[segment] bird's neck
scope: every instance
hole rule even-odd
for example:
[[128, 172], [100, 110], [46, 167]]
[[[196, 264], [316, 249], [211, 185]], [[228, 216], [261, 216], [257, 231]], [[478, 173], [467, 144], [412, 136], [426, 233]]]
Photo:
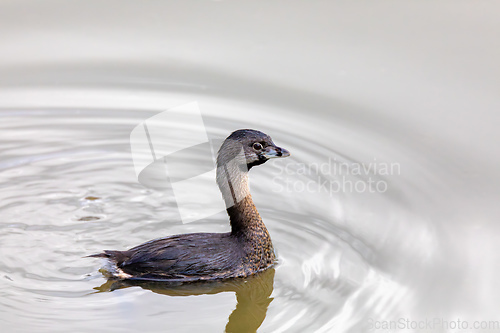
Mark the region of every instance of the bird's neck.
[[247, 169], [240, 167], [240, 165], [235, 163], [229, 163], [225, 164], [221, 164], [217, 166], [217, 183], [221, 192], [227, 208], [233, 207], [245, 198], [250, 196], [248, 173]]
[[268, 231], [261, 218], [254, 204], [250, 195], [238, 202], [238, 203], [226, 209], [230, 219], [231, 231], [232, 235], [243, 236], [253, 238], [253, 235], [259, 235], [263, 233], [268, 235]]
[[217, 169], [217, 182], [225, 202], [227, 211], [230, 218], [231, 230], [232, 234], [250, 234], [257, 230], [265, 231], [267, 235], [267, 230], [254, 204], [250, 193], [248, 175], [248, 171], [234, 164], [220, 164]]

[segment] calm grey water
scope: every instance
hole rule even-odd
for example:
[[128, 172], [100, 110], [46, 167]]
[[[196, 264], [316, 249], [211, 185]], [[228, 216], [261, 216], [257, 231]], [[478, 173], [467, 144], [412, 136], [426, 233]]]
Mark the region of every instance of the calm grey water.
[[[497, 34], [500, 28], [493, 9], [499, 5], [441, 2], [432, 5], [383, 3], [376, 7], [368, 2], [338, 4], [277, 2], [272, 4], [205, 2], [128, 4], [110, 2], [106, 7], [94, 2], [18, 1], [1, 4], [0, 28], [6, 37], [0, 41], [0, 313], [2, 332], [88, 332], [100, 329], [113, 332], [223, 332], [382, 332], [397, 331], [412, 332], [499, 331], [498, 189], [500, 184], [498, 174], [499, 75]], [[141, 184], [135, 174], [129, 138], [134, 127], [165, 110], [197, 100], [209, 138], [219, 142], [235, 129], [252, 128], [271, 134], [276, 144], [288, 149], [293, 155], [250, 170], [253, 198], [270, 232], [280, 260], [276, 269], [245, 280], [195, 286], [121, 285], [108, 281], [99, 273], [100, 261], [81, 257], [107, 249], [125, 249], [157, 237], [190, 232], [225, 232], [230, 228], [224, 212], [190, 223], [182, 223], [173, 191]], [[179, 162], [187, 168], [201, 161], [193, 152]], [[171, 127], [195, 132], [193, 123], [171, 123]]]

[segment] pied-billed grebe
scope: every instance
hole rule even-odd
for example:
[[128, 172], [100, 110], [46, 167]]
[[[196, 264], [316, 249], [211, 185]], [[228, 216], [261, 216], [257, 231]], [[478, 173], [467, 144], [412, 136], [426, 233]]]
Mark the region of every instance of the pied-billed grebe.
[[249, 191], [248, 170], [254, 166], [262, 164], [271, 158], [290, 156], [288, 151], [275, 145], [269, 136], [259, 131], [247, 129], [234, 131], [223, 143], [217, 155], [217, 183], [224, 199], [230, 220], [231, 232], [225, 233], [197, 233], [176, 235], [150, 241], [125, 251], [107, 250], [102, 253], [89, 256], [106, 258], [108, 262], [103, 272], [110, 277], [122, 279], [176, 281], [193, 281], [243, 277], [262, 271], [274, 265], [275, 257], [270, 236], [253, 202]]

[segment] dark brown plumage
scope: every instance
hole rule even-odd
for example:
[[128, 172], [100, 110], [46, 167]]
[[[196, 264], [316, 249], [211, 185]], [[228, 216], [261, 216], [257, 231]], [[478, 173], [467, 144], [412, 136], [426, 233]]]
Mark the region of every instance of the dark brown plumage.
[[231, 226], [231, 233], [197, 233], [177, 235], [150, 241], [125, 251], [108, 250], [88, 257], [99, 257], [108, 259], [108, 265], [102, 271], [110, 277], [122, 279], [174, 281], [192, 281], [209, 280], [248, 276], [274, 266], [275, 256], [270, 236], [252, 200], [248, 185], [248, 170], [254, 166], [265, 163], [269, 158], [290, 156], [288, 151], [275, 145], [269, 136], [259, 131], [246, 129], [233, 132], [224, 142], [219, 151], [217, 161], [217, 181], [227, 208]]

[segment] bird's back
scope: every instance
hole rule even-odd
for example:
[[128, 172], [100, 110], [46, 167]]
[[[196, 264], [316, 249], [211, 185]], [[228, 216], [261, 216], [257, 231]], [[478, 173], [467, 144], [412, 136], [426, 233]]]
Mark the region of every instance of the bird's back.
[[178, 235], [154, 240], [125, 251], [109, 251], [91, 256], [106, 258], [110, 264], [106, 268], [108, 275], [118, 278], [122, 278], [146, 280], [153, 280], [188, 281], [218, 279], [244, 275], [244, 268], [241, 261], [243, 249], [239, 245], [239, 241], [229, 233], [195, 233]]

